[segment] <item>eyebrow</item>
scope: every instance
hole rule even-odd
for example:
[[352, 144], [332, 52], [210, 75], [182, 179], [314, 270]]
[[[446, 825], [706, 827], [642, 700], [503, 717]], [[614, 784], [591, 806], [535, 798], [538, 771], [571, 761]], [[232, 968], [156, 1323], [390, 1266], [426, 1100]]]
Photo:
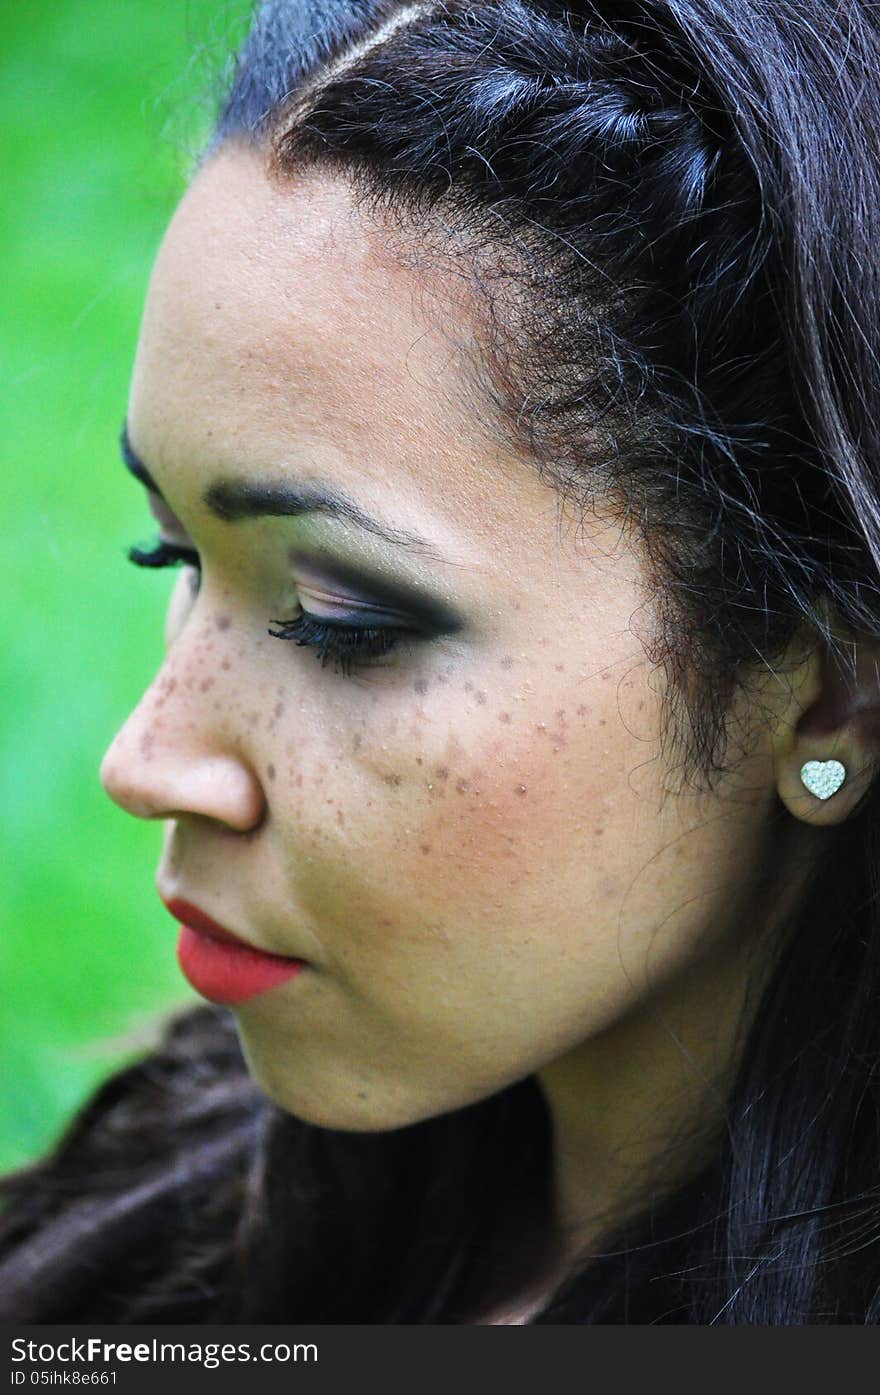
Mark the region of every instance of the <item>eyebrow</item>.
[[[390, 526], [366, 513], [351, 499], [335, 487], [319, 481], [305, 485], [296, 485], [286, 481], [258, 483], [240, 479], [221, 479], [207, 486], [202, 493], [202, 501], [215, 516], [227, 523], [262, 517], [296, 517], [313, 514], [319, 514], [346, 522], [385, 541], [391, 545], [441, 563], [449, 562], [428, 540], [408, 531]], [[164, 501], [164, 496], [145, 465], [132, 446], [126, 421], [122, 427], [120, 445], [122, 459], [128, 471], [148, 489]]]

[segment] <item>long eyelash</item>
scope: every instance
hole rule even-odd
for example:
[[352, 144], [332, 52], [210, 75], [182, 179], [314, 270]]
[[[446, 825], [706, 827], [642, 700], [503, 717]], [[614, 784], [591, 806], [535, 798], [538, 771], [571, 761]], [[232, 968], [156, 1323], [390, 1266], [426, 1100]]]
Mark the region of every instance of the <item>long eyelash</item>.
[[[291, 620], [273, 620], [269, 622], [281, 628], [267, 631], [271, 636], [292, 641], [298, 645], [313, 648], [323, 668], [332, 657], [335, 673], [341, 667], [343, 673], [349, 677], [353, 666], [364, 665], [390, 652], [403, 640], [410, 637], [412, 632], [402, 628], [384, 627], [355, 627], [323, 623], [304, 613]], [[200, 569], [200, 558], [195, 550], [164, 541], [160, 541], [149, 551], [136, 546], [129, 547], [126, 555], [131, 562], [141, 567], [162, 568], [184, 563]]]
[[137, 546], [129, 547], [126, 554], [128, 560], [138, 566], [153, 568], [167, 567], [183, 562], [200, 570], [200, 558], [195, 550], [160, 540], [151, 550], [145, 550]]
[[331, 656], [336, 664], [341, 664], [343, 673], [350, 676], [352, 665], [366, 664], [390, 651], [403, 639], [408, 638], [411, 632], [401, 628], [383, 627], [354, 627], [323, 623], [304, 613], [290, 621], [272, 620], [272, 624], [280, 626], [279, 630], [268, 630], [270, 636], [293, 641], [299, 645], [314, 648], [323, 668]]

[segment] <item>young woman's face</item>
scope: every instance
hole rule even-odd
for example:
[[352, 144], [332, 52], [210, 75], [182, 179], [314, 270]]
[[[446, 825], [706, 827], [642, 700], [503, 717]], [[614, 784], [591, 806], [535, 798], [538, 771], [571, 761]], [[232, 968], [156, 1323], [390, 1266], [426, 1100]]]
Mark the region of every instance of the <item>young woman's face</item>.
[[[497, 444], [471, 394], [465, 309], [392, 260], [380, 234], [360, 220], [344, 183], [311, 174], [273, 186], [257, 153], [225, 149], [203, 168], [175, 216], [158, 259], [146, 306], [128, 416], [130, 444], [163, 494], [162, 537], [196, 548], [202, 569], [181, 572], [169, 606], [165, 662], [105, 756], [101, 777], [110, 796], [135, 816], [168, 820], [157, 884], [164, 899], [184, 898], [258, 948], [307, 960], [304, 972], [234, 1007], [248, 1064], [260, 1086], [286, 1110], [321, 1125], [364, 1130], [396, 1127], [473, 1102], [528, 1074], [583, 1057], [595, 1042], [693, 972], [728, 956], [744, 889], [760, 859], [772, 789], [767, 752], [759, 749], [714, 796], [685, 791], [659, 749], [663, 680], [642, 649], [655, 613], [638, 555], [610, 522], [592, 517], [579, 529], [529, 463]], [[385, 653], [352, 657], [351, 671], [267, 630], [306, 615], [323, 624], [407, 632]], [[344, 494], [352, 511], [244, 509], [255, 490], [283, 509], [284, 489]]]

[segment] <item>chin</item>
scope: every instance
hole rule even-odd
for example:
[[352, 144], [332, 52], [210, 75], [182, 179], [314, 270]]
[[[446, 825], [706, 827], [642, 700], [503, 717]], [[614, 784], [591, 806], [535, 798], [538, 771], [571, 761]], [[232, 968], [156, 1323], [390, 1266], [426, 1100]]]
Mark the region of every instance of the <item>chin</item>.
[[442, 1107], [418, 1106], [414, 1101], [366, 1090], [362, 1080], [346, 1080], [344, 1072], [336, 1071], [329, 1085], [326, 1078], [314, 1081], [306, 1078], [306, 1072], [297, 1072], [293, 1065], [286, 1071], [280, 1070], [278, 1060], [262, 1061], [258, 1053], [250, 1050], [242, 1037], [241, 1044], [249, 1074], [256, 1085], [268, 1099], [280, 1109], [307, 1123], [323, 1128], [362, 1133], [381, 1132], [402, 1128], [444, 1111]]

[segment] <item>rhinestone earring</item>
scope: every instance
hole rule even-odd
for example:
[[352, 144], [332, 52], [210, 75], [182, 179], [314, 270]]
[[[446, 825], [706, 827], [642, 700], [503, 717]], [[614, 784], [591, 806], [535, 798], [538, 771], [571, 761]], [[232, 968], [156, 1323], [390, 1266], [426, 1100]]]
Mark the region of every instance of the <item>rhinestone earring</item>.
[[803, 765], [800, 772], [800, 777], [806, 789], [818, 799], [823, 801], [828, 799], [838, 791], [846, 779], [846, 769], [839, 760], [831, 759], [826, 761], [810, 760]]

